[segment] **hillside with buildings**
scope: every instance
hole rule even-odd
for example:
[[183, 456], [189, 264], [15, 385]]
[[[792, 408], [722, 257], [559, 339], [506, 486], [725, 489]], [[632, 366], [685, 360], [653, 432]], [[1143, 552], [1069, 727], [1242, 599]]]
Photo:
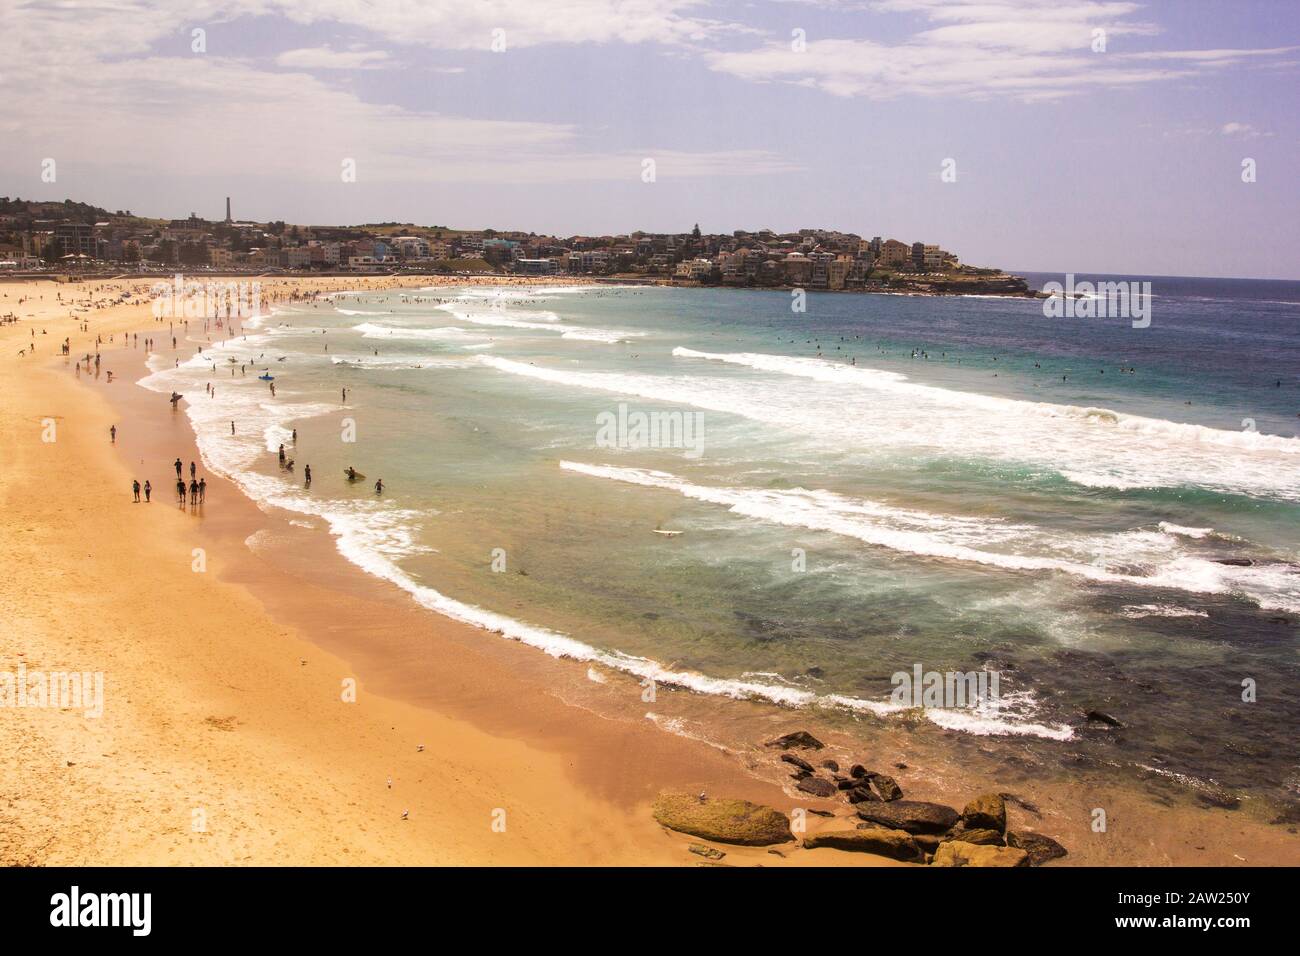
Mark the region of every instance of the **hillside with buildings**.
[[7, 272], [206, 271], [229, 273], [312, 273], [489, 272], [543, 276], [564, 275], [702, 286], [817, 289], [831, 291], [898, 291], [943, 294], [1030, 294], [1024, 279], [992, 269], [968, 266], [937, 244], [811, 228], [784, 233], [766, 229], [706, 235], [698, 228], [679, 234], [636, 232], [618, 235], [564, 237], [517, 231], [465, 230], [388, 222], [356, 226], [316, 226], [235, 220], [227, 198], [225, 219], [147, 219], [76, 202], [40, 202], [0, 197], [0, 269]]

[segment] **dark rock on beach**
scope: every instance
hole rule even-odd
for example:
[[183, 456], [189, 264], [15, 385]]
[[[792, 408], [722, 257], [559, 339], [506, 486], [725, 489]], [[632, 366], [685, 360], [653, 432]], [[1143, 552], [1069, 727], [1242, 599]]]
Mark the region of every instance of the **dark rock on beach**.
[[991, 829], [1000, 834], [1006, 830], [1006, 811], [1004, 799], [998, 793], [985, 793], [975, 798], [967, 804], [962, 813], [962, 821], [968, 829]]
[[791, 764], [805, 771], [810, 774], [815, 773], [815, 768], [808, 762], [793, 754], [787, 753], [783, 753], [780, 758], [784, 762]]
[[662, 792], [654, 803], [653, 814], [657, 822], [669, 829], [717, 842], [753, 846], [762, 846], [793, 841], [787, 817], [773, 808], [738, 799], [716, 798], [701, 799], [693, 794]]
[[1012, 831], [1007, 834], [1007, 844], [1011, 847], [1023, 850], [1029, 855], [1031, 865], [1038, 866], [1067, 855], [1067, 850], [1058, 842], [1051, 838], [1036, 833], [1025, 831]]
[[864, 783], [847, 791], [846, 798], [850, 804], [866, 803], [873, 802], [882, 802], [880, 797], [868, 787]]
[[1105, 712], [1096, 709], [1087, 711], [1085, 717], [1090, 722], [1101, 723], [1121, 730], [1125, 725], [1116, 718]]
[[1029, 854], [1021, 849], [997, 846], [971, 844], [960, 841], [952, 841], [941, 844], [935, 852], [931, 865], [942, 867], [1011, 867], [1030, 866]]
[[992, 829], [970, 828], [964, 828], [959, 825], [949, 832], [940, 842], [948, 842], [955, 840], [976, 845], [991, 845], [1000, 846], [1005, 844], [1001, 831]]
[[787, 750], [792, 748], [821, 750], [826, 745], [806, 731], [797, 731], [786, 734], [767, 742], [766, 746], [779, 748], [783, 750]]
[[1037, 805], [1027, 801], [1015, 794], [1007, 792], [1003, 792], [999, 794], [1003, 799], [1007, 803], [1015, 804], [1028, 812], [1041, 817], [1041, 813]]
[[883, 801], [887, 802], [901, 799], [903, 795], [902, 789], [892, 777], [882, 774], [873, 774], [870, 779], [873, 788]]
[[834, 760], [829, 759], [822, 762], [821, 766], [825, 769], [827, 769], [833, 773], [838, 773], [840, 768], [838, 762]]
[[853, 852], [863, 852], [908, 862], [922, 862], [923, 852], [911, 835], [903, 831], [876, 827], [869, 828], [816, 834], [805, 839], [803, 845], [805, 849], [830, 848]]
[[919, 801], [898, 800], [886, 803], [860, 805], [856, 812], [861, 819], [892, 829], [900, 829], [910, 833], [945, 833], [959, 821], [959, 814], [953, 809], [943, 805]]
[[817, 797], [831, 797], [837, 792], [834, 784], [823, 778], [811, 776], [800, 780], [796, 784], [796, 789]]

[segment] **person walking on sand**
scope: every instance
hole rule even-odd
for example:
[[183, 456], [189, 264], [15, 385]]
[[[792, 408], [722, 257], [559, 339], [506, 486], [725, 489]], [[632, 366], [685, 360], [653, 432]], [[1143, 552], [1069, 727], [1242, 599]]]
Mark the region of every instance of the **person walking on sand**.
[[151, 484], [149, 480], [145, 480], [144, 487], [145, 503], [150, 503], [151, 497]]
[[190, 498], [190, 504], [193, 506], [198, 504], [198, 492], [199, 490], [197, 481], [192, 479], [189, 486]]
[[110, 437], [111, 443], [115, 444], [116, 434], [117, 429], [115, 425], [110, 426]]
[[198, 484], [199, 502], [201, 503], [205, 502], [206, 492], [206, 479], [200, 479]]
[[196, 475], [196, 465], [194, 461], [191, 461], [189, 467], [189, 471], [192, 481]]
[[134, 503], [139, 503], [140, 501], [141, 486], [137, 478], [132, 484]]
[[182, 462], [178, 457], [174, 462], [174, 466], [178, 480], [180, 480], [182, 476], [182, 471], [183, 467]]
[[182, 508], [185, 502], [186, 490], [184, 482], [179, 476], [176, 485], [176, 490], [179, 502]]
[[306, 488], [310, 488], [312, 479], [311, 467], [308, 463], [304, 468], [305, 486]]

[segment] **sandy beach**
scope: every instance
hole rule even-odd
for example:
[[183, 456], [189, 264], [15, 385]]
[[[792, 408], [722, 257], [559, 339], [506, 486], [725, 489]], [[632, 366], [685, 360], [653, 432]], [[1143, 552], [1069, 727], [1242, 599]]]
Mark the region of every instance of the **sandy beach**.
[[[125, 334], [156, 335], [165, 355], [174, 353], [148, 306], [149, 280], [97, 280], [86, 283], [2, 282], [0, 312], [18, 317], [0, 328], [0, 442], [8, 452], [0, 489], [0, 541], [10, 562], [0, 592], [7, 633], [0, 669], [103, 673], [103, 716], [50, 708], [6, 708], [0, 716], [0, 741], [14, 757], [5, 767], [0, 808], [0, 862], [13, 865], [349, 865], [696, 865], [695, 839], [657, 825], [650, 807], [664, 789], [746, 799], [789, 813], [798, 807], [834, 808], [832, 801], [800, 800], [781, 781], [783, 764], [751, 734], [756, 726], [774, 736], [810, 725], [799, 713], [730, 701], [751, 739], [721, 747], [663, 730], [629, 679], [591, 680], [585, 666], [559, 660], [421, 610], [402, 592], [345, 562], [322, 529], [290, 525], [287, 516], [263, 512], [220, 476], [208, 473], [205, 506], [177, 508], [171, 461], [200, 459], [187, 420], [161, 396], [135, 385], [146, 371], [144, 350]], [[1111, 817], [1130, 829], [1107, 841], [1089, 831], [1089, 797], [1062, 784], [1033, 791], [1034, 814], [1014, 809], [1018, 824], [1044, 830], [1071, 848], [1067, 863], [1295, 863], [1295, 838], [1249, 814], [1201, 807], [1161, 807], [1134, 793], [1110, 794]], [[912, 798], [962, 803], [982, 791], [1007, 789], [1006, 781], [956, 776], [936, 754], [911, 754], [892, 738], [879, 744]], [[726, 864], [766, 866], [900, 865], [882, 855], [727, 845]], [[461, 278], [263, 279], [263, 301], [342, 290], [465, 283]], [[690, 717], [701, 704], [682, 692], [654, 707], [659, 717]], [[93, 350], [101, 338], [102, 375], [74, 374], [75, 357]], [[133, 503], [130, 482], [150, 478], [153, 502]], [[850, 739], [832, 737], [825, 755], [852, 755]], [[812, 815], [807, 832], [844, 823]], [[195, 347], [182, 340], [174, 354], [184, 359]], [[58, 354], [68, 337], [72, 359]], [[254, 546], [272, 528], [272, 544]]]

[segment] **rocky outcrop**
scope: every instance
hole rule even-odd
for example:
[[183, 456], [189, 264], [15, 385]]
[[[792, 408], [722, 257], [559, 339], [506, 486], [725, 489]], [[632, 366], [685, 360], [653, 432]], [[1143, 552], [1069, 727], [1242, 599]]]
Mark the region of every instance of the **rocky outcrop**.
[[653, 816], [663, 827], [716, 842], [753, 846], [763, 846], [793, 841], [787, 817], [773, 808], [738, 799], [705, 798], [683, 793], [662, 792], [653, 806]]
[[1007, 847], [986, 845], [977, 845], [960, 841], [943, 842], [935, 852], [931, 865], [946, 867], [1013, 867], [1028, 866], [1030, 861], [1028, 853], [1021, 849]]
[[788, 750], [793, 748], [818, 750], [823, 749], [825, 745], [819, 740], [806, 731], [796, 731], [784, 735], [767, 742], [765, 746]]
[[909, 833], [945, 833], [958, 822], [959, 816], [955, 809], [942, 805], [919, 801], [896, 800], [891, 802], [859, 804], [856, 812], [861, 819], [887, 828], [904, 830]]
[[1067, 850], [1058, 842], [1051, 838], [1036, 833], [1025, 831], [1012, 831], [1007, 833], [1007, 843], [1011, 847], [1023, 850], [1028, 854], [1031, 865], [1039, 866], [1050, 861], [1067, 855]]
[[1006, 812], [1005, 801], [999, 793], [985, 793], [973, 799], [967, 804], [962, 813], [962, 821], [968, 829], [988, 829], [1003, 833], [1006, 828]]
[[922, 862], [924, 858], [923, 851], [910, 834], [900, 830], [871, 827], [866, 829], [820, 833], [809, 837], [803, 842], [804, 849], [830, 848], [853, 852], [865, 852], [907, 862]]

